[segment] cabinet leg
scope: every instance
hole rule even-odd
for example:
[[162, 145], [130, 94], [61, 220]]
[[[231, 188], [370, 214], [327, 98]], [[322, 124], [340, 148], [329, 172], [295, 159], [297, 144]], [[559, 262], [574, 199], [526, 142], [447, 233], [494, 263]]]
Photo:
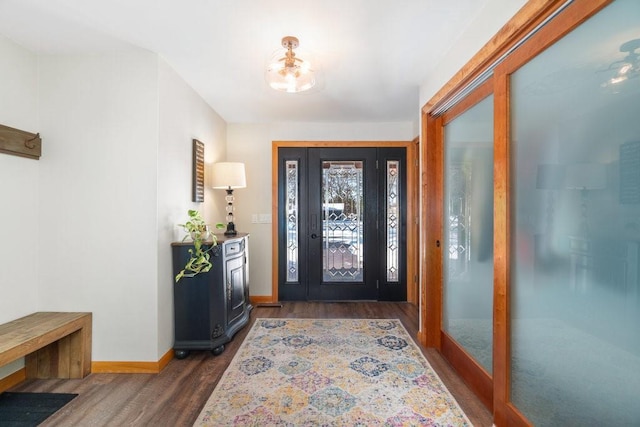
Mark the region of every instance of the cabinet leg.
[[224, 345], [220, 345], [220, 346], [212, 350], [212, 353], [217, 356], [221, 354], [224, 351], [225, 347]]
[[185, 358], [189, 355], [189, 351], [187, 350], [174, 350], [174, 354], [177, 359], [183, 359]]

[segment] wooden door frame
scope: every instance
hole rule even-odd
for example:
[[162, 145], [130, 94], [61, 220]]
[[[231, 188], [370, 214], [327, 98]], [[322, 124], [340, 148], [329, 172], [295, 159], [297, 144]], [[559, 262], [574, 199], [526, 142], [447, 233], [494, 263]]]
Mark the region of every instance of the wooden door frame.
[[296, 147], [301, 148], [386, 148], [391, 147], [406, 148], [407, 188], [407, 216], [406, 220], [407, 226], [407, 270], [406, 274], [407, 286], [407, 301], [414, 304], [418, 304], [418, 252], [420, 231], [418, 193], [419, 195], [418, 174], [419, 164], [418, 160], [419, 144], [414, 141], [272, 141], [272, 275], [272, 288], [271, 303], [279, 302], [279, 294], [278, 285], [279, 281], [278, 270], [279, 257], [278, 244], [278, 188], [279, 184], [278, 161], [278, 152], [280, 148]]
[[[443, 201], [443, 159], [442, 146], [437, 143], [443, 136], [443, 117], [439, 109], [460, 94], [463, 89], [486, 71], [494, 62], [501, 62], [493, 71], [494, 115], [494, 283], [493, 308], [494, 312], [493, 331], [493, 404], [489, 409], [493, 411], [495, 426], [525, 426], [531, 424], [510, 401], [510, 242], [510, 125], [509, 75], [614, 0], [580, 0], [569, 4], [566, 0], [529, 0], [515, 16], [447, 83], [424, 105], [421, 112], [422, 122], [421, 184], [424, 200], [420, 208], [422, 221], [428, 225], [423, 228], [420, 240], [423, 255], [420, 271], [423, 288], [420, 297], [420, 325], [419, 340], [424, 345], [442, 350], [443, 344], [440, 334], [442, 319], [442, 250], [435, 242], [442, 241]], [[563, 11], [511, 53], [512, 48], [554, 13], [563, 7]]]

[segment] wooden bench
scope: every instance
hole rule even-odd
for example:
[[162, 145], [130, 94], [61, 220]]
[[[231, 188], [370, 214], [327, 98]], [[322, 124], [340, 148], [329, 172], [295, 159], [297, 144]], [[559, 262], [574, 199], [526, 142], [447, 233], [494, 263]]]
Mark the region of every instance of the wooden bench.
[[38, 312], [13, 321], [0, 325], [0, 366], [4, 365], [25, 356], [26, 378], [83, 378], [91, 372], [92, 329], [92, 313], [62, 312]]

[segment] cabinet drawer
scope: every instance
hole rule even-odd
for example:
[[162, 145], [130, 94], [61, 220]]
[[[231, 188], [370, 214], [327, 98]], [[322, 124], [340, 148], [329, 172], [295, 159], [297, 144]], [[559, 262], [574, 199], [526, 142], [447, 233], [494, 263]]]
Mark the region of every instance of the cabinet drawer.
[[239, 240], [238, 241], [226, 243], [225, 246], [225, 256], [232, 256], [238, 254], [242, 252], [242, 242], [243, 241]]

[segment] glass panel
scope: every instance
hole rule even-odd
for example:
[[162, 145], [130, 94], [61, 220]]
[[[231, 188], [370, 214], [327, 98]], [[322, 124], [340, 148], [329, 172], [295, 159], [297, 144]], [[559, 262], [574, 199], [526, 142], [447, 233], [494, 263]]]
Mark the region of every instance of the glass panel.
[[287, 252], [287, 282], [299, 282], [298, 252], [299, 246], [299, 183], [298, 175], [299, 173], [299, 165], [297, 160], [285, 161], [286, 177], [286, 197], [287, 215], [286, 219], [287, 233], [286, 242]]
[[493, 347], [493, 180], [493, 96], [489, 96], [445, 126], [445, 220], [445, 250], [443, 279], [444, 295], [443, 329], [465, 349], [487, 372], [492, 373]]
[[639, 297], [640, 257], [640, 65], [637, 55], [640, 51], [640, 3], [636, 0], [617, 0], [514, 73], [511, 78], [512, 140], [511, 275], [511, 400], [535, 426], [587, 425], [628, 426], [640, 423], [640, 301]]
[[399, 189], [400, 183], [399, 179], [400, 173], [400, 162], [396, 160], [387, 161], [386, 185], [387, 191], [386, 197], [387, 201], [386, 207], [387, 221], [386, 227], [387, 233], [386, 261], [387, 275], [387, 282], [399, 282], [399, 254], [400, 246], [399, 242], [400, 230], [400, 200]]
[[363, 219], [363, 161], [322, 161], [323, 225], [323, 281], [328, 282], [363, 282], [363, 252], [364, 236], [362, 224]]

